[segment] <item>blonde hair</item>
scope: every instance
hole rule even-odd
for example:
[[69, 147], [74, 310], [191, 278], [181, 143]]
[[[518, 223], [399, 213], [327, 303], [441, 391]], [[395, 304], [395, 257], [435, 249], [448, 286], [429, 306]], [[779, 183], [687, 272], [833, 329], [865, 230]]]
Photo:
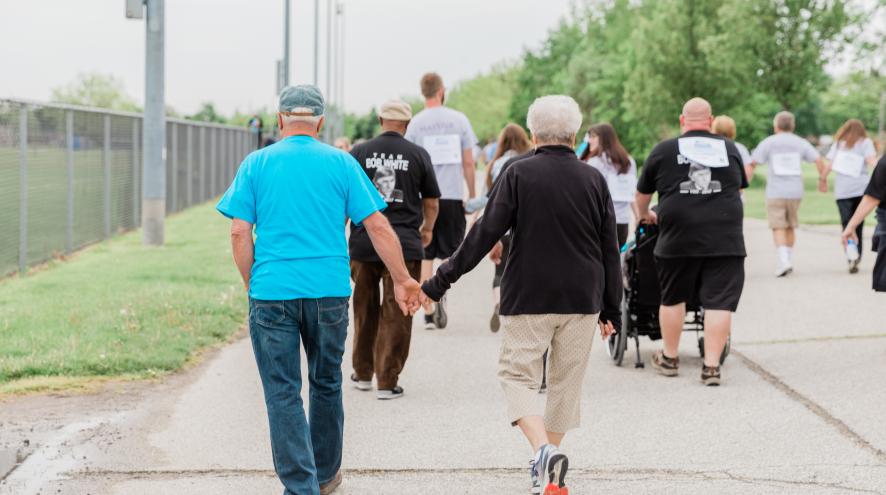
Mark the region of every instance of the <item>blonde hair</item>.
[[720, 115], [715, 118], [712, 125], [712, 131], [713, 133], [734, 141], [736, 134], [736, 125], [734, 119], [726, 115]]
[[837, 143], [843, 142], [847, 148], [851, 148], [859, 141], [868, 137], [864, 124], [859, 119], [849, 119], [843, 124], [834, 136], [834, 141]]

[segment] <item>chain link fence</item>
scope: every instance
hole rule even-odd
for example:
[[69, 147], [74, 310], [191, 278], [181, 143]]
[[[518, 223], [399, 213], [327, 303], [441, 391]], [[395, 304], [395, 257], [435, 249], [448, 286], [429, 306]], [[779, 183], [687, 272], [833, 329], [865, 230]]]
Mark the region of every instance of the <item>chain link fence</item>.
[[[0, 259], [0, 277], [16, 271], [24, 272], [29, 267], [140, 226], [142, 189], [142, 115], [74, 106], [0, 99]], [[244, 128], [176, 119], [167, 119], [166, 140], [166, 213], [177, 212], [221, 194], [230, 182], [243, 157], [256, 148], [256, 137]]]

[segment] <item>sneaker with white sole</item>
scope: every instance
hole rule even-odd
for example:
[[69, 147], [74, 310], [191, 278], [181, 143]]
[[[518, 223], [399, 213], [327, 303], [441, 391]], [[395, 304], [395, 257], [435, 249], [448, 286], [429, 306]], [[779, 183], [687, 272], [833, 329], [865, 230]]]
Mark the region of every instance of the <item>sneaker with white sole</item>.
[[678, 376], [679, 362], [679, 357], [670, 358], [665, 355], [662, 350], [659, 350], [654, 352], [650, 361], [652, 366], [658, 373], [670, 377]]
[[565, 478], [568, 468], [568, 458], [560, 452], [558, 448], [552, 445], [548, 444], [541, 447], [536, 455], [534, 466], [534, 473], [537, 477], [540, 487], [543, 488], [542, 495], [568, 495], [568, 489], [566, 486]]
[[435, 305], [435, 310], [432, 316], [432, 320], [438, 329], [442, 329], [446, 327], [448, 322], [448, 317], [446, 311], [446, 296], [444, 295]]
[[372, 389], [372, 380], [367, 381], [361, 380], [357, 377], [356, 373], [352, 373], [350, 378], [355, 388], [362, 391], [368, 391]]
[[781, 264], [776, 270], [775, 272], [775, 276], [779, 278], [784, 277], [788, 275], [793, 272], [793, 267], [790, 265]]
[[377, 392], [377, 398], [380, 400], [388, 400], [395, 399], [399, 398], [403, 396], [404, 392], [403, 388], [399, 386], [395, 386], [394, 388], [390, 389], [379, 389]]
[[436, 329], [436, 325], [434, 323], [432, 314], [427, 314], [427, 312], [424, 316], [424, 329], [427, 330], [432, 330]]

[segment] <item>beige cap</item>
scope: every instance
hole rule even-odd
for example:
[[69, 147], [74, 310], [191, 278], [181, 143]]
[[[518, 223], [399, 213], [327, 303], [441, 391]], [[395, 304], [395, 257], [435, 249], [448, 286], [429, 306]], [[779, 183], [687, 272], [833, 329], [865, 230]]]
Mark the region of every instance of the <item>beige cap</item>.
[[381, 105], [379, 113], [379, 117], [386, 120], [405, 121], [410, 121], [412, 118], [412, 113], [411, 106], [407, 103], [401, 100], [389, 100]]

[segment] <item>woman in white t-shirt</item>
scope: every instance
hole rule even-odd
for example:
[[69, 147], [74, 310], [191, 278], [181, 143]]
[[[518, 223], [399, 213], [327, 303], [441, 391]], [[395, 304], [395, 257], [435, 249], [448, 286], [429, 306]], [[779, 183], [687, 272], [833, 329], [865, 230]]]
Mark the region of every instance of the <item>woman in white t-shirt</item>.
[[637, 177], [637, 169], [635, 160], [629, 155], [620, 142], [615, 130], [610, 124], [603, 123], [591, 126], [587, 131], [588, 145], [580, 156], [581, 159], [600, 171], [606, 179], [612, 197], [616, 218], [618, 243], [621, 248], [627, 241], [628, 233], [631, 217], [634, 193], [636, 189]]
[[[861, 201], [869, 181], [869, 169], [875, 165], [877, 153], [873, 141], [868, 137], [867, 132], [862, 122], [857, 119], [849, 119], [841, 127], [834, 136], [834, 141], [827, 155], [829, 162], [828, 172], [832, 171], [836, 173], [834, 193], [843, 228], [845, 228]], [[863, 235], [863, 221], [857, 228], [858, 243], [857, 247], [859, 256], [849, 260], [849, 273], [856, 273], [862, 251]]]

